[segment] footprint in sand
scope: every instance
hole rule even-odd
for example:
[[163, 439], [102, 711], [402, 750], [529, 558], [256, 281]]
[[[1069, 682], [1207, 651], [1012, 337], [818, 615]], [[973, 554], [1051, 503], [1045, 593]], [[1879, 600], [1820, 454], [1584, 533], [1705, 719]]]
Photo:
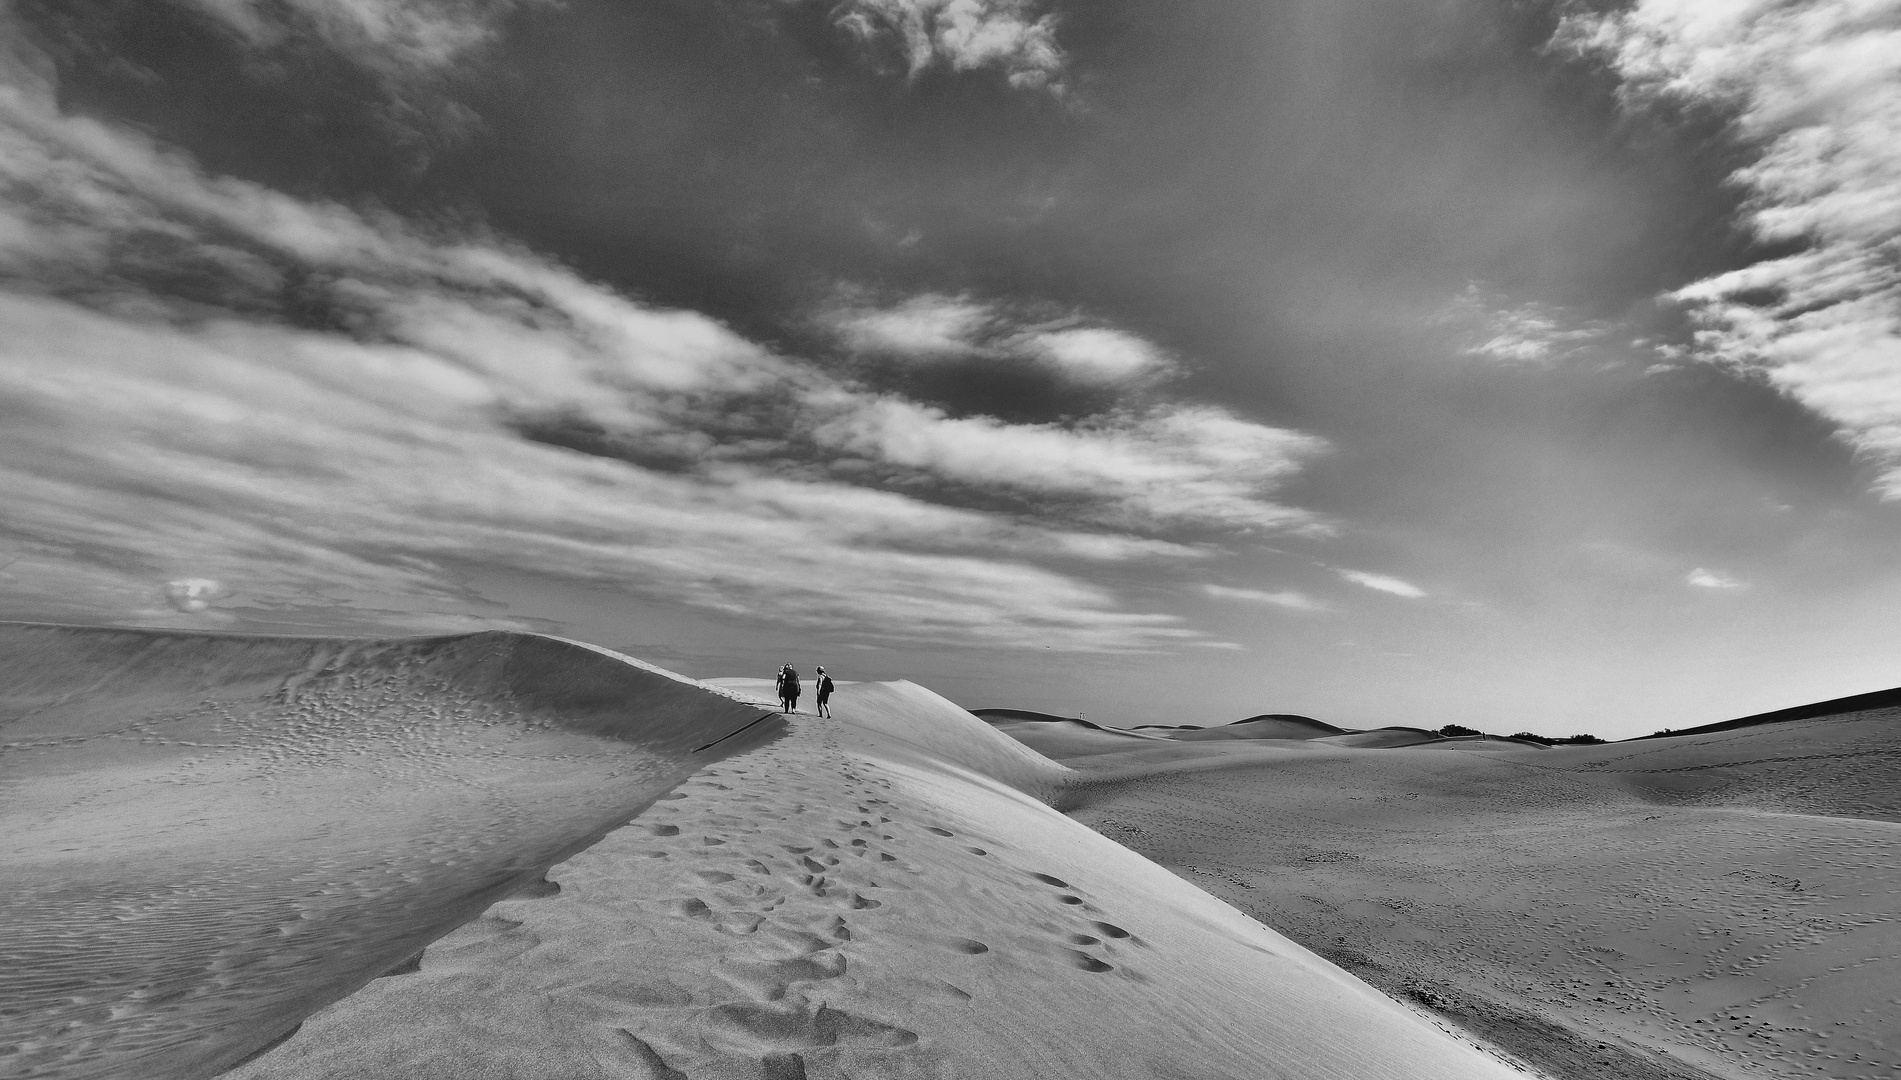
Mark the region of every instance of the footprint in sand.
[[1113, 966], [1086, 953], [1069, 949], [1070, 961], [1078, 969], [1090, 972], [1106, 972], [1114, 970]]
[[1059, 888], [1070, 888], [1067, 882], [1053, 876], [1037, 872], [1031, 872], [1030, 876], [1048, 885]]
[[652, 1046], [625, 1029], [617, 1029], [623, 1047], [642, 1070], [643, 1080], [689, 1080], [686, 1074], [670, 1067]]
[[946, 945], [950, 950], [968, 955], [980, 955], [990, 951], [989, 946], [983, 942], [972, 939], [953, 937], [946, 940]]
[[925, 826], [926, 831], [945, 837], [951, 837], [955, 835], [953, 832], [934, 826]]
[[656, 824], [647, 826], [647, 830], [651, 835], [665, 837], [677, 836], [680, 832], [679, 827], [674, 825], [660, 825]]
[[915, 1045], [919, 1038], [915, 1032], [826, 1006], [733, 1003], [709, 1008], [703, 1015], [713, 1040], [732, 1041], [745, 1050], [768, 1046], [786, 1050], [809, 1049], [841, 1045], [900, 1047]]

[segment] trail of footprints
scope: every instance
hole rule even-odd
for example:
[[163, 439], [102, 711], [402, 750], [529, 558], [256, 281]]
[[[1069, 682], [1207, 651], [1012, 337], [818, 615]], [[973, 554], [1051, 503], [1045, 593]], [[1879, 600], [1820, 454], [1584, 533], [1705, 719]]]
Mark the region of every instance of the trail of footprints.
[[[867, 995], [850, 977], [854, 937], [906, 937], [908, 947], [941, 950], [971, 963], [1075, 971], [1141, 980], [1126, 960], [1142, 943], [1061, 878], [1011, 866], [1005, 844], [985, 837], [981, 844], [940, 824], [908, 823], [886, 795], [891, 784], [864, 764], [795, 739], [701, 772], [621, 831], [623, 857], [662, 860], [656, 880], [677, 892], [658, 901], [665, 918], [651, 929], [676, 946], [627, 965], [622, 977], [588, 988], [604, 1000], [641, 1010], [614, 1033], [634, 1075], [662, 1080], [798, 1080], [809, 1076], [924, 1077], [947, 1075], [948, 1065], [927, 1036], [845, 1007]], [[972, 1000], [992, 976], [973, 968], [964, 984], [905, 972], [903, 994], [949, 1007]], [[941, 893], [965, 887], [1005, 898], [1004, 907], [960, 916]], [[959, 919], [981, 918], [989, 940], [952, 933]], [[690, 950], [698, 969], [681, 971], [680, 954]], [[941, 850], [922, 850], [934, 844], [954, 844], [957, 855]]]

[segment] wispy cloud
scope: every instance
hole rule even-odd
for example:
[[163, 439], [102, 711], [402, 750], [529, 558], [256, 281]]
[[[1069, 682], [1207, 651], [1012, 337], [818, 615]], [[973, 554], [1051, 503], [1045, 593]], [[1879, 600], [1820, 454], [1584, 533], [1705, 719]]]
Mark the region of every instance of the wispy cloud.
[[516, 7], [553, 4], [554, 0], [170, 0], [175, 4], [198, 11], [256, 47], [272, 46], [292, 37], [314, 34], [332, 49], [368, 67], [435, 70], [447, 67], [490, 38], [500, 18]]
[[1504, 364], [1539, 365], [1551, 363], [1604, 336], [1608, 328], [1596, 322], [1579, 323], [1554, 306], [1533, 302], [1511, 303], [1505, 297], [1472, 282], [1439, 316], [1437, 321], [1462, 327], [1461, 353]]
[[1901, 4], [1894, 0], [1824, 0], [1814, 3], [1685, 3], [1680, 0], [1642, 0], [1626, 11], [1569, 16], [1555, 41], [1563, 48], [1601, 59], [1624, 78], [1624, 98], [1633, 109], [1669, 100], [1717, 108], [1735, 115], [1735, 134], [1756, 156], [1730, 178], [1752, 194], [1745, 221], [1758, 237], [1802, 250], [1689, 285], [1672, 293], [1698, 320], [1697, 354], [1707, 360], [1761, 372], [1786, 393], [1840, 426], [1846, 437], [1884, 469], [1877, 487], [1889, 499], [1901, 499], [1901, 158]]
[[1214, 584], [1204, 584], [1201, 589], [1205, 594], [1215, 598], [1267, 604], [1295, 610], [1312, 611], [1326, 610], [1325, 605], [1298, 591], [1269, 591], [1221, 586]]
[[1035, 0], [844, 0], [836, 9], [835, 22], [870, 50], [896, 49], [908, 76], [915, 77], [938, 63], [960, 72], [989, 67], [1000, 69], [1013, 87], [1061, 92], [1067, 59], [1056, 39], [1056, 16], [1039, 11], [1045, 6]]
[[[431, 233], [393, 217], [307, 200], [203, 170], [145, 135], [60, 112], [48, 86], [0, 84], [0, 265], [13, 283], [0, 297], [0, 497], [12, 609], [175, 622], [317, 609], [404, 628], [478, 625], [488, 611], [454, 567], [483, 564], [779, 623], [921, 641], [1113, 651], [1160, 648], [1202, 637], [1173, 616], [1129, 611], [1078, 567], [1138, 560], [1195, 560], [1212, 551], [1206, 530], [1320, 529], [1314, 514], [1274, 502], [1271, 491], [1325, 444], [1206, 406], [1166, 402], [1045, 426], [956, 416], [851, 383], [754, 343], [705, 315], [644, 307], [492, 235]], [[1011, 514], [935, 503], [872, 481], [893, 475], [1024, 496]]]
[[1347, 569], [1339, 569], [1335, 571], [1346, 581], [1374, 590], [1410, 599], [1424, 598], [1428, 595], [1425, 590], [1402, 579], [1386, 575]]
[[1176, 368], [1163, 349], [1135, 334], [1113, 327], [1089, 325], [1077, 315], [1053, 320], [1020, 318], [998, 305], [982, 303], [970, 298], [927, 293], [891, 304], [841, 303], [822, 312], [818, 321], [854, 351], [913, 361], [941, 361], [979, 357], [1041, 365], [1075, 382], [1101, 386], [1133, 386], [1172, 373]]
[[1722, 572], [1699, 567], [1689, 572], [1685, 579], [1687, 584], [1701, 588], [1721, 590], [1730, 590], [1746, 588], [1747, 583]]
[[1276, 481], [1292, 474], [1326, 445], [1316, 437], [1248, 422], [1209, 406], [1171, 406], [1140, 414], [1115, 414], [1080, 424], [1010, 424], [986, 416], [952, 417], [933, 407], [889, 396], [866, 403], [849, 401], [838, 417], [813, 430], [820, 444], [890, 465], [906, 467], [956, 482], [1079, 499], [1072, 512], [1091, 519], [1141, 527], [1196, 524], [1241, 528], [1316, 531], [1326, 527], [1316, 515], [1265, 498]]
[[1160, 349], [1138, 336], [1114, 329], [1082, 327], [1029, 333], [1012, 342], [1026, 352], [1043, 359], [1071, 377], [1087, 382], [1120, 383], [1166, 371], [1172, 366]]
[[966, 299], [926, 293], [886, 307], [863, 305], [841, 305], [821, 313], [821, 321], [851, 348], [858, 351], [886, 353], [906, 358], [923, 359], [972, 355], [983, 349], [981, 342], [995, 318], [989, 307]]

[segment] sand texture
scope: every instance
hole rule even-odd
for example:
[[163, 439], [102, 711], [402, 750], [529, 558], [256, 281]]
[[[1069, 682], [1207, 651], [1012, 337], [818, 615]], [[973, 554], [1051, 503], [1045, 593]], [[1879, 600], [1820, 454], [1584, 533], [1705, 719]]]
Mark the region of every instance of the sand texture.
[[[424, 952], [418, 972], [387, 978], [309, 1019], [297, 1036], [233, 1074], [235, 1078], [350, 1077], [744, 1078], [845, 1077], [1484, 1078], [1522, 1075], [1150, 862], [1068, 820], [1025, 792], [1059, 785], [1069, 774], [925, 689], [902, 683], [840, 685], [834, 721], [795, 715], [784, 737], [702, 770], [637, 820], [550, 872], [559, 894], [504, 902]], [[736, 689], [770, 692], [764, 682], [729, 680]]]
[[[349, 993], [511, 892], [544, 892], [543, 870], [636, 813], [700, 766], [779, 728], [761, 709], [632, 662], [562, 640], [504, 633], [397, 642], [282, 639], [25, 626], [0, 624], [0, 986], [0, 1074], [9, 1077], [199, 1077], [213, 1075], [288, 1032], [308, 1013]], [[750, 724], [748, 731], [702, 752], [695, 748]]]
[[1888, 709], [1625, 743], [1548, 749], [1467, 746], [1468, 739], [1380, 749], [1339, 737], [1127, 743], [1119, 752], [1053, 753], [1080, 771], [1068, 805], [1073, 816], [1392, 992], [1428, 1005], [1551, 1075], [1575, 1078], [1763, 1077], [1891, 1078], [1901, 1073], [1901, 709]]
[[6, 1076], [63, 1077], [264, 1077], [779, 1080], [801, 1077], [1477, 1078], [1523, 1074], [1420, 1009], [1398, 1003], [1171, 873], [1054, 811], [1046, 802], [1076, 775], [931, 692], [907, 683], [841, 685], [834, 719], [772, 717], [753, 700], [765, 683], [697, 684], [573, 642], [509, 633], [397, 642], [342, 642], [10, 626], [0, 632], [9, 892], [0, 926]]

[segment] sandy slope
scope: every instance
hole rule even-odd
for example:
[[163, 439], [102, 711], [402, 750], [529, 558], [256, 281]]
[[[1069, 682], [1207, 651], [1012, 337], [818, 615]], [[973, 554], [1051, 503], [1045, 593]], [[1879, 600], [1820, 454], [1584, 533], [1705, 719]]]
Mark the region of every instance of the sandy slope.
[[24, 626], [0, 625], [0, 990], [0, 1076], [187, 1078], [215, 1074], [514, 890], [534, 889], [544, 869], [668, 791], [700, 764], [772, 733], [776, 719], [703, 752], [697, 747], [765, 716], [765, 711], [593, 648], [531, 635], [491, 634], [397, 642], [245, 637]]
[[1152, 745], [1070, 758], [1086, 779], [1073, 793], [1073, 815], [1384, 987], [1430, 1004], [1550, 1072], [1573, 1077], [1890, 1077], [1901, 1073], [1901, 709], [1603, 746], [1456, 754], [1446, 742], [1393, 749], [1353, 748], [1333, 739]]
[[1518, 1074], [1171, 874], [1071, 822], [1026, 794], [1064, 779], [1063, 769], [1016, 745], [950, 703], [912, 684], [842, 685], [833, 721], [797, 715], [784, 738], [702, 771], [634, 822], [551, 872], [558, 896], [507, 901], [425, 952], [419, 972], [386, 978], [309, 1020], [299, 1035], [232, 1075], [240, 1080], [288, 1077], [792, 1078], [851, 1077], [1480, 1078]]
[[910, 683], [841, 686], [836, 720], [772, 718], [736, 689], [704, 686], [577, 643], [514, 633], [368, 643], [0, 625], [0, 790], [5, 793], [0, 922], [0, 1069], [10, 1076], [207, 1077], [258, 1049], [231, 1077], [447, 1078], [1172, 1077], [1480, 1078], [1516, 1075], [1512, 1068], [1151, 863], [1065, 818], [1040, 801], [1074, 774]]

